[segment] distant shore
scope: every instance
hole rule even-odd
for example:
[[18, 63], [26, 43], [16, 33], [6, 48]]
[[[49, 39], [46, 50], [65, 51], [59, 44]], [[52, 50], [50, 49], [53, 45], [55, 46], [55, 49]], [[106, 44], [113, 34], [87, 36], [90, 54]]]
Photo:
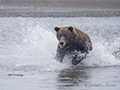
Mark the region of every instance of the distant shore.
[[0, 17], [115, 17], [120, 16], [120, 0], [113, 0], [115, 1], [109, 0], [72, 0], [39, 0], [40, 1], [32, 0], [19, 0], [13, 1], [15, 0], [10, 0], [6, 1], [2, 0], [0, 3]]

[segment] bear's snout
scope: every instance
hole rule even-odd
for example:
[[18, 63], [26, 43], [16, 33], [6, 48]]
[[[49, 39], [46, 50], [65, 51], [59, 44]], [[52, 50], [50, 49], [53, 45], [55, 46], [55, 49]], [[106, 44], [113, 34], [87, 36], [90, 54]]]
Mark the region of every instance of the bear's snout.
[[59, 42], [59, 44], [60, 48], [64, 47], [66, 45], [66, 41], [64, 36], [61, 36]]
[[63, 46], [64, 42], [60, 42], [60, 45]]
[[64, 47], [66, 44], [64, 41], [60, 41], [59, 44], [60, 48]]

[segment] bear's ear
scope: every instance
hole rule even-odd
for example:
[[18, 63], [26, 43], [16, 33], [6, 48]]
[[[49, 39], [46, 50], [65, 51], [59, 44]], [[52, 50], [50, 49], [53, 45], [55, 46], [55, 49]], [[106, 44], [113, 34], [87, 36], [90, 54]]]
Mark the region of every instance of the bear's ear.
[[55, 27], [54, 29], [57, 33], [60, 29], [59, 27]]
[[72, 32], [73, 31], [73, 27], [71, 26], [67, 29], [70, 30]]

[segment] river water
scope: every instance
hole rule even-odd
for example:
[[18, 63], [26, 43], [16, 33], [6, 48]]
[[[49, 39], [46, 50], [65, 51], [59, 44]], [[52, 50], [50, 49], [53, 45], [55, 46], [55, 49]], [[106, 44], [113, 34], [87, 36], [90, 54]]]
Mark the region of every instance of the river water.
[[[85, 17], [63, 18], [34, 18], [26, 17], [28, 18], [18, 17], [2, 17], [0, 20], [0, 90], [27, 90], [25, 89], [32, 90], [119, 90], [120, 86], [120, 74], [119, 70], [120, 66], [120, 17]], [[71, 25], [75, 26], [85, 32], [89, 35], [92, 41], [93, 45], [93, 51], [89, 54], [87, 58], [82, 61], [78, 66], [74, 66], [69, 63], [69, 58], [66, 58], [67, 62], [63, 63], [56, 62], [55, 57], [57, 45], [58, 42], [56, 36], [56, 32], [52, 29], [56, 26], [60, 27], [66, 25]]]

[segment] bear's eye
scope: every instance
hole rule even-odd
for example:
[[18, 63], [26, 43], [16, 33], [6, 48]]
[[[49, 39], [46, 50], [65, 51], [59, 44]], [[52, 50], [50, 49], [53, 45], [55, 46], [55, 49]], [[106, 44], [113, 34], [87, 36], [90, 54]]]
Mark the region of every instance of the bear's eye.
[[61, 33], [60, 38], [62, 35]]

